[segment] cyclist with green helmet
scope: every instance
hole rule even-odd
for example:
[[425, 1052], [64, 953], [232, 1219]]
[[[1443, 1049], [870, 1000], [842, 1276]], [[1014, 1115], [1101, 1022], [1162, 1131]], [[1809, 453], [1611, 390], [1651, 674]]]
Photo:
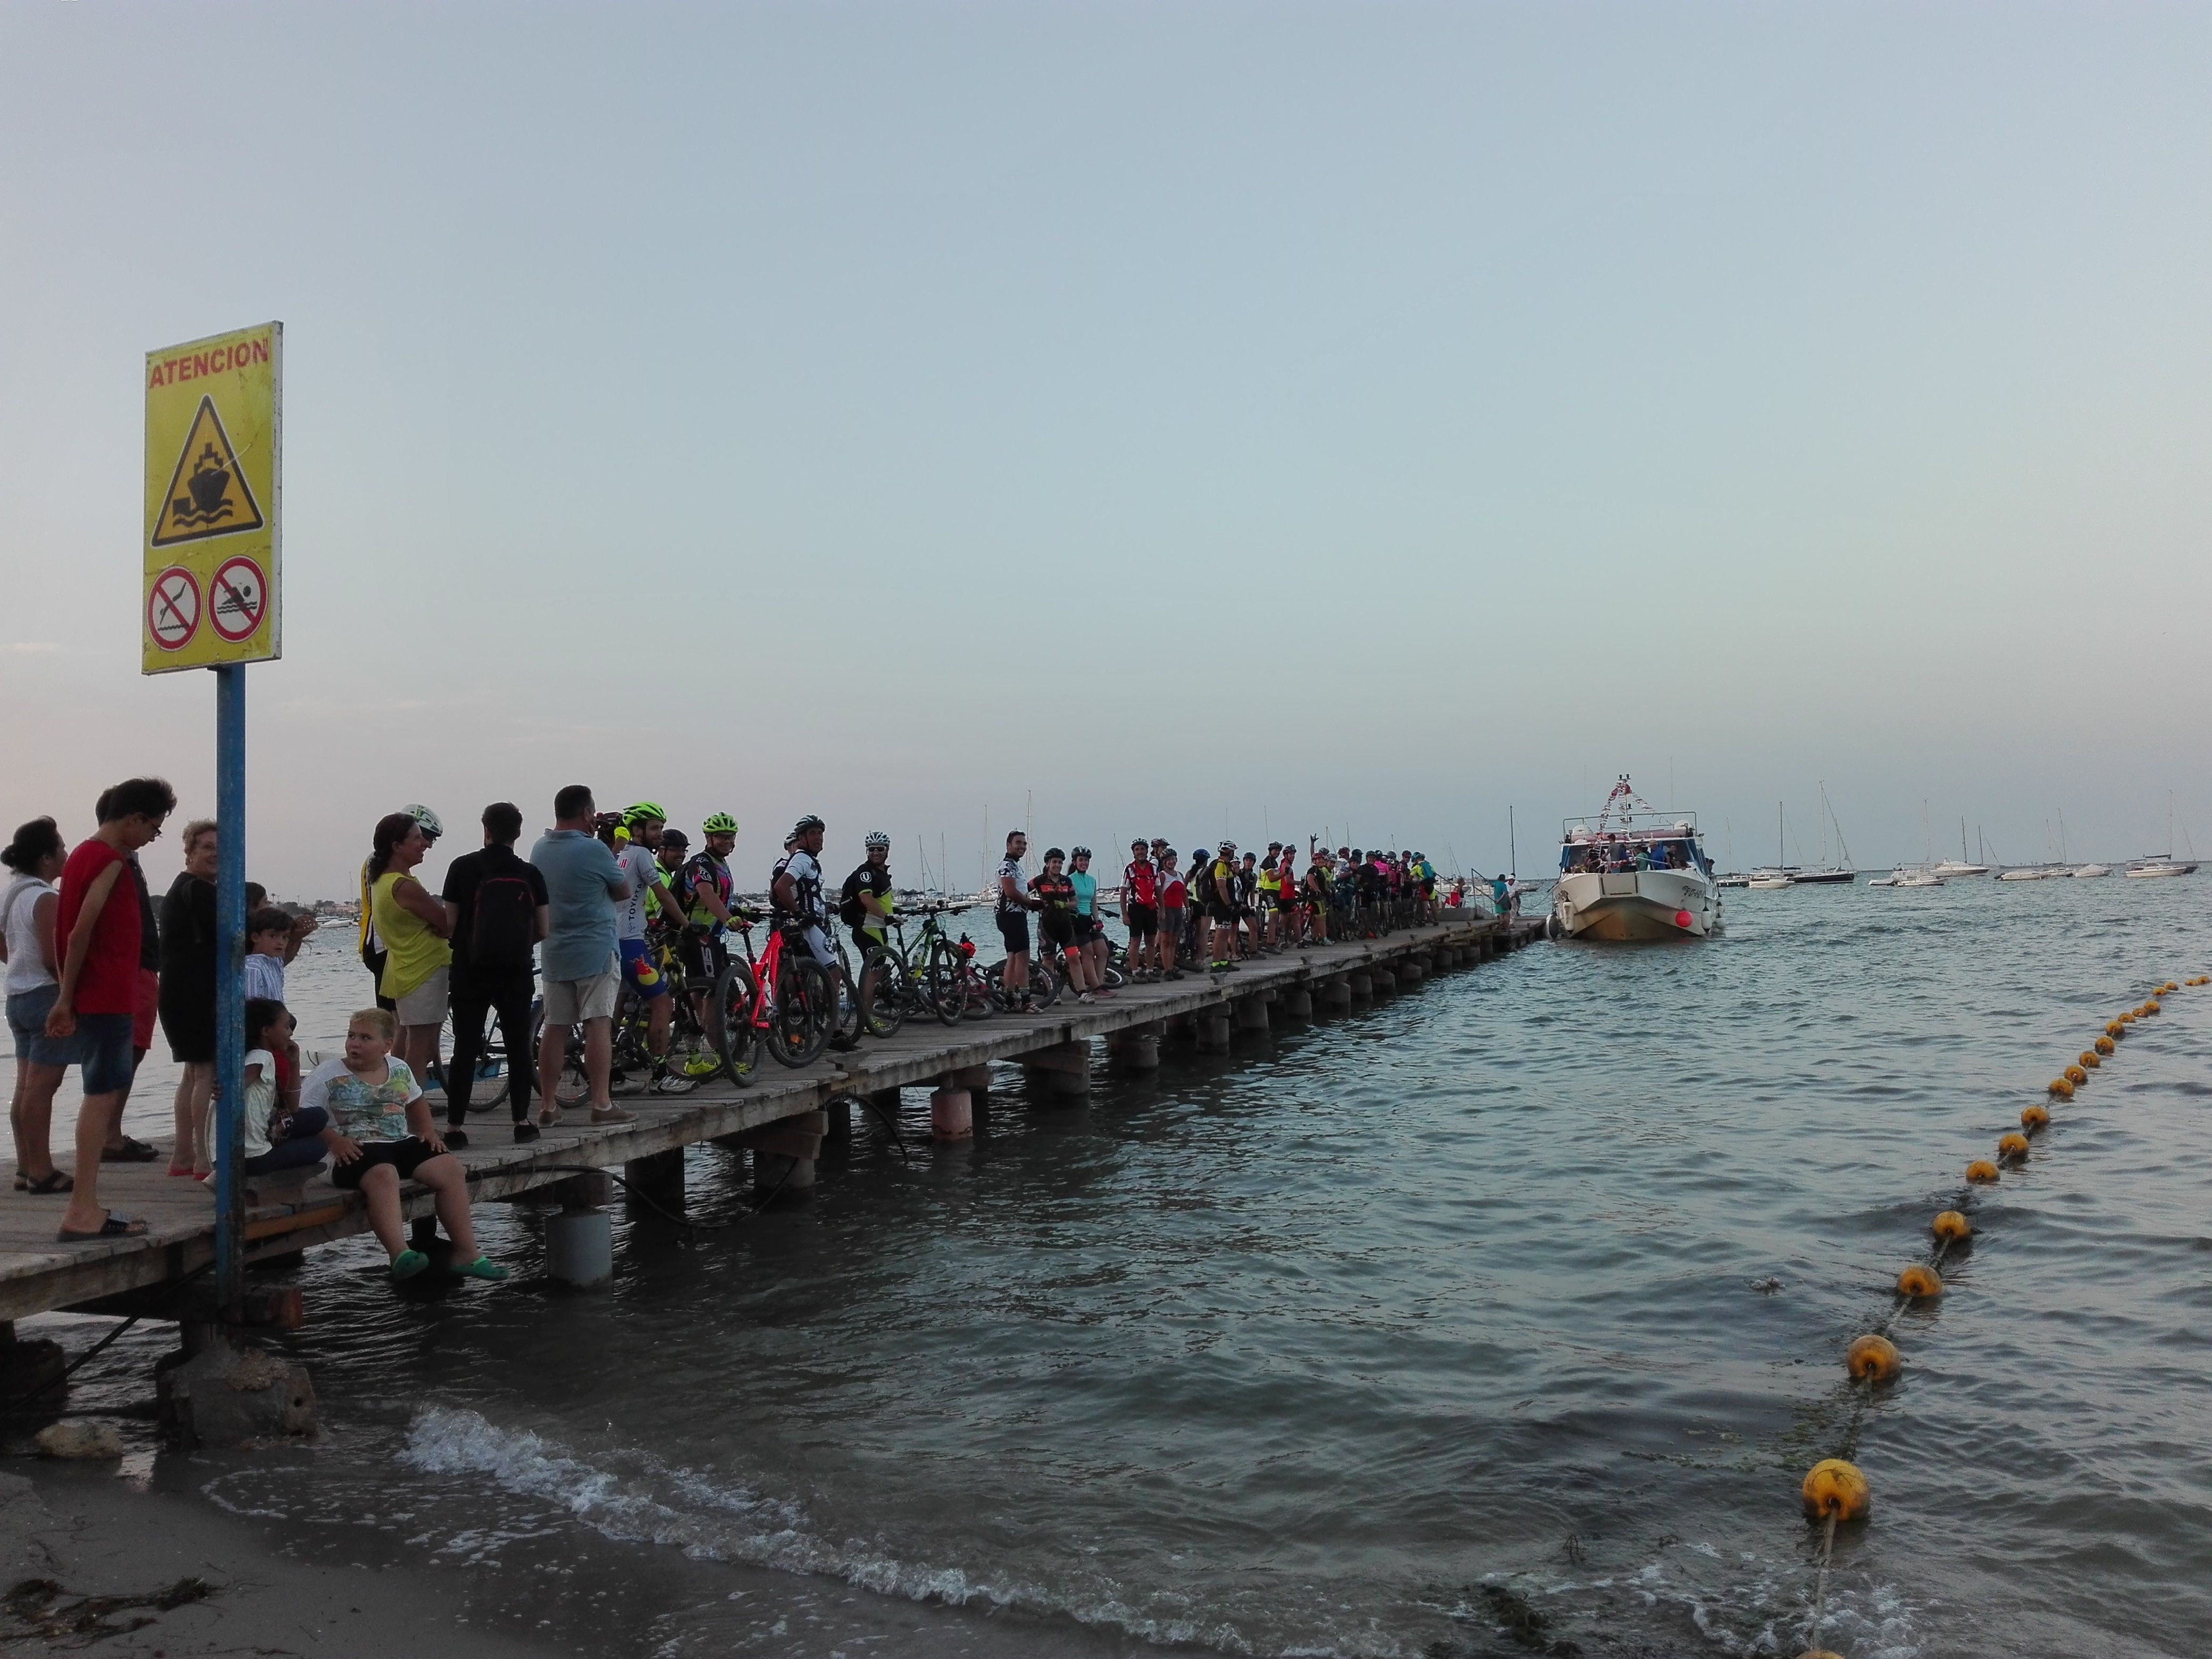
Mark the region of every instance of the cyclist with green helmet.
[[[678, 942], [677, 951], [692, 986], [695, 1010], [702, 1030], [706, 1026], [712, 988], [729, 960], [725, 932], [733, 919], [733, 880], [728, 864], [738, 830], [737, 820], [726, 812], [709, 815], [702, 824], [702, 850], [689, 858], [678, 877], [674, 896], [684, 907], [684, 926]], [[720, 1064], [714, 1054], [703, 1050], [686, 1060], [687, 1075], [709, 1075]]]
[[667, 812], [655, 802], [640, 800], [625, 810], [622, 819], [629, 841], [616, 853], [617, 864], [629, 884], [629, 896], [617, 905], [617, 946], [622, 977], [646, 1000], [648, 1017], [647, 1048], [652, 1058], [653, 1078], [647, 1087], [658, 1094], [683, 1094], [696, 1086], [692, 1080], [670, 1073], [666, 1065], [671, 1030], [669, 987], [647, 941], [647, 895], [657, 901], [664, 915], [681, 915], [657, 856]]

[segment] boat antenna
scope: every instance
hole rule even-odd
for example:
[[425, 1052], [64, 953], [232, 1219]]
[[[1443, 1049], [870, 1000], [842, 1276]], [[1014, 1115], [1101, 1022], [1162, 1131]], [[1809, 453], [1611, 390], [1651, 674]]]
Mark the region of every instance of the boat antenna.
[[1517, 878], [1517, 844], [1515, 828], [1514, 806], [1509, 803], [1509, 879]]

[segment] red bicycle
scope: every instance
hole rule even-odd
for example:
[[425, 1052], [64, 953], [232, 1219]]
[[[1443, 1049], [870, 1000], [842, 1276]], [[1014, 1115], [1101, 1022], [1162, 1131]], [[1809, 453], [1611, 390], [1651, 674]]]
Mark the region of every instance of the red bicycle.
[[761, 1050], [787, 1066], [800, 1067], [817, 1058], [836, 1031], [840, 1007], [831, 978], [803, 947], [789, 947], [781, 928], [771, 928], [764, 948], [756, 959], [750, 936], [750, 918], [740, 917], [733, 922], [741, 949], [718, 976], [708, 1002], [708, 1036], [731, 1082], [742, 1088], [751, 1081]]

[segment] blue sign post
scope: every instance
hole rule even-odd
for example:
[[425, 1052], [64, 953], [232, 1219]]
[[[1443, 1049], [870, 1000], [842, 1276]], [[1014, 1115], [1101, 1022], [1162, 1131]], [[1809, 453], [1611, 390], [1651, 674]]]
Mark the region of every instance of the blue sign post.
[[241, 1296], [245, 1224], [243, 1159], [243, 1064], [245, 1050], [243, 966], [246, 942], [246, 663], [217, 665], [216, 813], [218, 823], [216, 1042], [214, 1111], [217, 1299], [227, 1307]]

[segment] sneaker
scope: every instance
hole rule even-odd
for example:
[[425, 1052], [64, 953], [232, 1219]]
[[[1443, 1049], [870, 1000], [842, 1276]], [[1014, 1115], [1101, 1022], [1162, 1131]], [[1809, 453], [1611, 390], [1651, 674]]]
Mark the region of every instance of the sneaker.
[[698, 1086], [696, 1079], [671, 1073], [665, 1073], [653, 1080], [650, 1087], [653, 1093], [672, 1096], [688, 1094]]
[[625, 1109], [611, 1106], [606, 1109], [592, 1108], [589, 1115], [590, 1121], [595, 1125], [624, 1124], [635, 1121], [635, 1115]]
[[1097, 1000], [1091, 994], [1086, 992], [1079, 994], [1076, 1000], [1079, 1004], [1086, 1005], [1093, 1004]]
[[466, 1132], [458, 1126], [448, 1126], [443, 1131], [441, 1137], [449, 1150], [465, 1149], [470, 1141]]
[[691, 1053], [684, 1062], [684, 1074], [693, 1079], [704, 1079], [716, 1074], [720, 1069], [720, 1059], [712, 1053], [702, 1050]]
[[540, 1132], [536, 1125], [526, 1121], [516, 1122], [514, 1126], [514, 1139], [518, 1144], [525, 1144], [540, 1139]]
[[831, 1050], [842, 1053], [854, 1051], [860, 1045], [859, 1037], [853, 1036], [842, 1036], [832, 1039], [826, 1046]]

